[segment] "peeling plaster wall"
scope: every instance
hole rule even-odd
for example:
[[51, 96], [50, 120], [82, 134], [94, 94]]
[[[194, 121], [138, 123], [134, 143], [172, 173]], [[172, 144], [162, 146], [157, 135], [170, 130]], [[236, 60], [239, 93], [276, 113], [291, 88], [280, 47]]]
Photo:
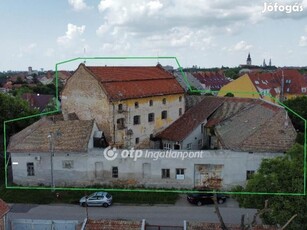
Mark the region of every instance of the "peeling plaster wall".
[[[131, 99], [120, 101], [110, 102], [106, 94], [95, 78], [90, 74], [80, 65], [76, 72], [69, 78], [65, 87], [62, 93], [62, 110], [65, 118], [68, 113], [75, 112], [81, 120], [94, 119], [98, 126], [105, 134], [108, 142], [112, 145], [122, 148], [126, 148], [135, 146], [139, 148], [150, 148], [150, 143], [149, 139], [151, 134], [158, 132], [170, 125], [174, 121], [179, 118], [179, 107], [184, 114], [185, 108], [184, 95], [182, 94], [156, 96], [144, 98]], [[125, 129], [118, 129], [116, 121], [121, 118], [125, 119]], [[133, 125], [133, 118], [138, 115], [141, 119], [141, 124]], [[153, 122], [148, 122], [148, 113], [155, 113], [155, 118]], [[167, 119], [161, 119], [161, 111], [167, 110]], [[123, 105], [123, 111], [119, 112], [118, 107], [119, 103]], [[127, 135], [128, 129], [132, 130], [132, 135]], [[136, 138], [139, 138], [139, 144], [135, 145]], [[153, 106], [149, 105], [149, 100], [153, 100]], [[167, 103], [163, 104], [162, 101], [165, 97]], [[138, 102], [138, 108], [135, 108], [135, 102]], [[178, 100], [181, 96], [181, 101]]]
[[[122, 155], [128, 153], [116, 150], [117, 158], [111, 161], [104, 158], [103, 149], [98, 149], [94, 148], [88, 153], [56, 153], [53, 159], [54, 165], [54, 179], [56, 187], [69, 186], [83, 187], [95, 184], [119, 186], [142, 186], [156, 188], [193, 188], [196, 184], [198, 178], [195, 178], [195, 165], [207, 164], [222, 165], [222, 180], [221, 184], [222, 188], [227, 189], [237, 184], [244, 185], [246, 182], [246, 170], [255, 171], [259, 168], [262, 159], [267, 158], [271, 158], [283, 155], [276, 153], [258, 153], [236, 152], [225, 150], [218, 150], [202, 151], [202, 157], [198, 158], [182, 159], [180, 154], [178, 158], [156, 158], [161, 153], [157, 150], [143, 150], [141, 157], [134, 161], [134, 153], [130, 154], [128, 158], [123, 158]], [[51, 178], [50, 161], [50, 153], [11, 153], [12, 162], [18, 162], [18, 165], [12, 165], [14, 183], [22, 185], [50, 185]], [[35, 176], [27, 176], [27, 162], [33, 162], [34, 166]], [[180, 179], [176, 178], [176, 168], [184, 168], [184, 178]], [[162, 179], [162, 169], [170, 169], [170, 178]], [[63, 168], [63, 161], [73, 161], [73, 168]], [[118, 167], [118, 178], [112, 178], [112, 167]], [[173, 153], [192, 154], [192, 151], [175, 151]], [[40, 160], [36, 160], [34, 156], [40, 156]], [[150, 151], [145, 155], [146, 151]]]
[[111, 113], [109, 103], [107, 98], [105, 94], [101, 88], [97, 80], [86, 71], [81, 64], [78, 69], [68, 80], [62, 93], [62, 111], [65, 118], [68, 113], [76, 113], [80, 120], [84, 120], [95, 119], [96, 122], [99, 128], [105, 133], [106, 137], [109, 137], [110, 133], [110, 124], [112, 124], [112, 120], [110, 114]]

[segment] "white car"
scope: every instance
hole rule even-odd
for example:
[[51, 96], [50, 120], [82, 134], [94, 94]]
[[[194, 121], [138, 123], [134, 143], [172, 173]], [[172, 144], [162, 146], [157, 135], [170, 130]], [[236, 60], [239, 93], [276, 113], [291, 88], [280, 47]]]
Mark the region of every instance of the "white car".
[[92, 194], [91, 195], [82, 197], [79, 202], [80, 202], [80, 205], [84, 207], [89, 206], [102, 206], [106, 208], [112, 205], [112, 197], [109, 193], [105, 192], [96, 192]]

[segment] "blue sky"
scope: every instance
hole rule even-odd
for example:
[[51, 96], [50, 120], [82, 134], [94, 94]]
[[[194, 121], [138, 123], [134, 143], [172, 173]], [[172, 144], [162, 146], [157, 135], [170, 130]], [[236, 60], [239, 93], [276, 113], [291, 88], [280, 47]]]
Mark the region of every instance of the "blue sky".
[[[179, 0], [70, 0], [53, 1], [49, 0], [16, 0], [12, 1], [2, 0], [0, 4], [0, 26], [1, 30], [0, 59], [0, 71], [13, 70], [26, 70], [29, 65], [36, 69], [45, 68], [45, 70], [54, 69], [55, 63], [68, 59], [79, 57], [86, 56], [176, 56], [183, 67], [195, 65], [205, 67], [237, 66], [244, 63], [249, 51], [254, 65], [261, 65], [264, 59], [272, 59], [272, 64], [279, 66], [306, 66], [307, 48], [307, 0], [296, 1], [232, 0], [195, 0], [191, 1]], [[265, 2], [275, 4], [278, 10], [263, 13]], [[292, 13], [280, 11], [287, 6], [291, 7]], [[75, 65], [65, 65], [63, 69], [74, 69]], [[295, 4], [304, 10], [296, 12]], [[139, 62], [125, 64], [139, 65]], [[166, 62], [161, 61], [162, 64], [175, 64]]]

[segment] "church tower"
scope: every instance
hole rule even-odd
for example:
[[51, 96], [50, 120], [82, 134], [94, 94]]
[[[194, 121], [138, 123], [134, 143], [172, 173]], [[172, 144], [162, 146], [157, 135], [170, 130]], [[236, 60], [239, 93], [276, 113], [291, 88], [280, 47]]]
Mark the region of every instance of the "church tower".
[[250, 58], [250, 53], [249, 53], [246, 61], [246, 65], [251, 65], [252, 63], [251, 56]]

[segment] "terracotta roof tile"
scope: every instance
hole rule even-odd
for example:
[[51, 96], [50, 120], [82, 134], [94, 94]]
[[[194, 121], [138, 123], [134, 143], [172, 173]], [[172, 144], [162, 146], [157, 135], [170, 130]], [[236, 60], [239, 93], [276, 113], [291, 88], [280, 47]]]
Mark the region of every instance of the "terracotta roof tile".
[[140, 230], [142, 225], [140, 221], [119, 220], [118, 220], [88, 220], [86, 224], [85, 230]]
[[295, 141], [296, 133], [291, 121], [287, 115], [285, 109], [278, 105], [272, 104], [260, 99], [221, 97], [205, 97], [202, 101], [193, 107], [177, 120], [164, 130], [155, 136], [161, 139], [173, 141], [182, 141], [198, 126], [207, 119], [206, 127], [214, 128], [215, 133], [218, 138], [222, 148], [238, 151], [273, 152], [285, 152]]
[[[254, 72], [248, 73], [249, 76], [252, 82], [257, 88], [264, 89], [269, 89], [280, 88], [281, 90], [282, 84], [282, 79], [284, 79], [283, 86], [284, 84], [284, 91], [285, 93], [296, 94], [303, 94], [301, 89], [302, 87], [306, 87], [307, 89], [307, 83], [304, 78], [304, 76], [294, 69], [278, 69], [277, 71], [271, 72]], [[283, 77], [281, 76], [284, 75]]]
[[230, 82], [221, 72], [212, 72], [207, 71], [203, 72], [200, 72], [192, 73], [195, 78], [199, 80], [202, 84], [204, 84], [212, 90], [220, 90], [221, 88], [222, 87]]
[[50, 145], [48, 136], [50, 132], [54, 133], [58, 130], [61, 132], [60, 137], [55, 140], [55, 152], [61, 152], [65, 151], [72, 152], [83, 152], [87, 151], [88, 143], [94, 124], [94, 120], [69, 120], [65, 121], [61, 120], [57, 120], [53, 121], [49, 118], [43, 118], [38, 121], [34, 123], [18, 133], [11, 137], [8, 149], [9, 152], [50, 152]]
[[[193, 222], [188, 222], [188, 224], [187, 229], [192, 230], [222, 230], [221, 224], [219, 223], [211, 223]], [[274, 226], [264, 225], [256, 225], [258, 226], [253, 226], [252, 230], [278, 230], [278, 227]], [[242, 229], [240, 225], [238, 224], [226, 224], [227, 228], [230, 230], [240, 230]]]
[[180, 94], [184, 93], [184, 90], [176, 80], [174, 76], [157, 65], [156, 67], [85, 67], [89, 72], [99, 80], [102, 86], [105, 90], [108, 96], [110, 101], [154, 96], [174, 94]]
[[209, 96], [206, 97], [199, 103], [186, 112], [178, 119], [168, 127], [157, 135], [155, 136], [158, 138], [165, 139], [173, 141], [181, 141], [191, 133], [197, 126], [211, 115], [217, 108], [223, 104], [225, 98], [221, 98]]

